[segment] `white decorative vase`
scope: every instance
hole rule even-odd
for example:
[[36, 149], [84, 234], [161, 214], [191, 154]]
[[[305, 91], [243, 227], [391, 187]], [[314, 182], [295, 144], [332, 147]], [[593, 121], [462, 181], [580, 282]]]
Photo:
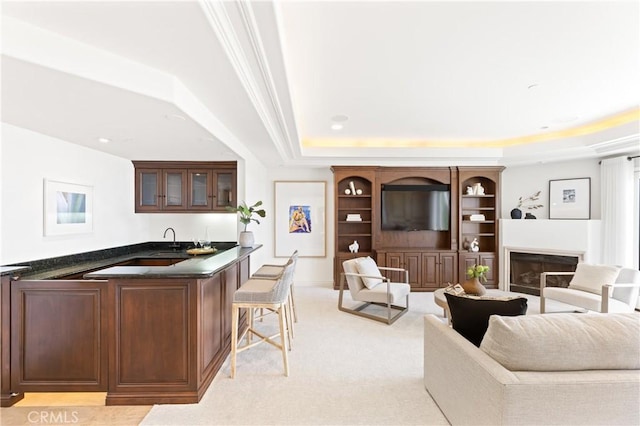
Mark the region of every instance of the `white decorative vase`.
[[239, 235], [239, 243], [240, 247], [249, 248], [249, 247], [253, 247], [254, 243], [254, 236], [252, 232], [253, 231], [241, 231]]

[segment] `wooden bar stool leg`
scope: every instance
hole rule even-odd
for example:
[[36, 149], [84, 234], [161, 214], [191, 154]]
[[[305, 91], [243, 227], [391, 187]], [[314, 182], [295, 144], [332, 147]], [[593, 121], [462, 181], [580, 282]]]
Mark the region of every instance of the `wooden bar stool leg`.
[[231, 349], [231, 378], [235, 378], [236, 368], [236, 361], [238, 341], [238, 330], [239, 308], [235, 304], [232, 307], [232, 326]]
[[280, 329], [281, 348], [282, 352], [284, 366], [285, 376], [289, 377], [288, 354], [286, 331], [286, 326], [285, 322], [286, 322], [284, 310], [284, 305], [281, 305], [278, 309], [278, 313]]
[[296, 310], [294, 292], [294, 285], [292, 284], [290, 288], [290, 295], [292, 308], [294, 320], [296, 322], [298, 322], [297, 312]]

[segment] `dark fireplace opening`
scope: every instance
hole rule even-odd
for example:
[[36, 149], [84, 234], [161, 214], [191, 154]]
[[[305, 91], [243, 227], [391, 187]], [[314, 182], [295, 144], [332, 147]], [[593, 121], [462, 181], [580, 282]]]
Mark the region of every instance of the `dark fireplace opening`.
[[[557, 255], [515, 252], [510, 252], [510, 290], [516, 292], [535, 295], [539, 296], [540, 276], [541, 272], [574, 272], [579, 259], [577, 256]], [[547, 279], [547, 286], [568, 287], [570, 281], [572, 276], [549, 276]]]

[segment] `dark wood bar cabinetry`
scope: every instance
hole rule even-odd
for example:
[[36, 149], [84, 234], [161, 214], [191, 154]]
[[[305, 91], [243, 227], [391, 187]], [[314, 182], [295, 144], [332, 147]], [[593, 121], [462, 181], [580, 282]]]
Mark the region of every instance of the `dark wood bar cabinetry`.
[[[334, 288], [338, 288], [343, 261], [352, 257], [372, 256], [380, 266], [403, 268], [409, 270], [409, 279], [412, 291], [430, 291], [465, 280], [467, 267], [476, 264], [489, 265], [487, 287], [498, 288], [499, 247], [498, 222], [500, 207], [500, 178], [503, 167], [389, 167], [367, 166], [333, 166], [335, 197], [335, 235]], [[382, 192], [384, 185], [401, 186], [447, 186], [449, 190], [450, 215], [448, 230], [406, 230], [382, 229]], [[351, 253], [348, 246], [357, 240], [360, 248], [357, 253]], [[478, 242], [479, 251], [472, 251], [469, 246], [474, 239]], [[398, 274], [391, 274], [392, 280], [401, 280]], [[351, 183], [359, 192], [354, 195]], [[358, 216], [361, 220], [346, 219]]]
[[[112, 266], [86, 273], [84, 279], [53, 279], [31, 280], [7, 274], [3, 275], [0, 304], [2, 308], [1, 352], [2, 372], [2, 406], [10, 406], [22, 398], [24, 392], [106, 392], [105, 405], [147, 405], [169, 403], [198, 403], [230, 352], [231, 344], [231, 307], [234, 293], [250, 276], [250, 253], [261, 246], [248, 249], [235, 247], [209, 257], [190, 258], [171, 266]], [[246, 312], [239, 320], [245, 326]]]

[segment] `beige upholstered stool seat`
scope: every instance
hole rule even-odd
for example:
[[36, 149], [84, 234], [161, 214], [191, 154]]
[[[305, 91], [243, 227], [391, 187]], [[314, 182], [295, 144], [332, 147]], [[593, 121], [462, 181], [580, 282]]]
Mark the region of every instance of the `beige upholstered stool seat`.
[[[288, 330], [286, 310], [293, 270], [293, 262], [289, 261], [278, 279], [269, 279], [251, 278], [235, 291], [232, 304], [231, 378], [235, 378], [237, 354], [258, 344], [265, 342], [270, 344], [281, 350], [283, 360], [285, 377], [289, 375], [288, 358]], [[262, 308], [269, 309], [278, 315], [279, 332], [271, 336], [266, 336], [254, 328], [254, 310]], [[247, 309], [248, 325], [238, 338], [240, 309]], [[252, 336], [258, 337], [258, 341], [252, 342]], [[246, 336], [246, 344], [241, 345]]]
[[[282, 265], [266, 264], [260, 267], [252, 276], [252, 278], [269, 279], [278, 279], [282, 273], [285, 267], [289, 262], [293, 262], [294, 270], [297, 263], [298, 256], [298, 252], [296, 249], [290, 257], [287, 263]], [[288, 302], [289, 306], [286, 313], [289, 315], [289, 328], [290, 338], [293, 338], [294, 334], [293, 322], [298, 322], [297, 312], [295, 302], [294, 282], [292, 276], [291, 283], [291, 287], [289, 291], [289, 297]]]

